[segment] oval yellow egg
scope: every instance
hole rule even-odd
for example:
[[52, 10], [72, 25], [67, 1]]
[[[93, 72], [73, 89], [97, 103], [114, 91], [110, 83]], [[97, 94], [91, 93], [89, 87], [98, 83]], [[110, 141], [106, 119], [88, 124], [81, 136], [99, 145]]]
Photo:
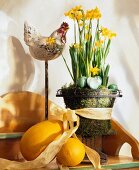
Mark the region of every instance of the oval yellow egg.
[[69, 138], [67, 142], [63, 145], [61, 149], [57, 155], [57, 158], [58, 162], [65, 166], [75, 166], [79, 164], [84, 159], [85, 153], [85, 148], [82, 142], [79, 140], [75, 138]]
[[38, 157], [43, 150], [57, 137], [62, 134], [63, 130], [63, 125], [61, 121], [51, 121], [47, 120], [39, 123], [33, 126], [26, 131], [23, 136], [20, 143], [20, 149], [23, 156], [27, 161], [33, 160]]

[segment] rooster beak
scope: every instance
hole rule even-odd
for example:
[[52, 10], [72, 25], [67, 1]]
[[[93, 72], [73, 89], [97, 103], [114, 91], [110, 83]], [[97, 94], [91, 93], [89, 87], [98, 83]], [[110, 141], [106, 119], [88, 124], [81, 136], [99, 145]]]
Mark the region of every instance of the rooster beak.
[[67, 27], [66, 30], [67, 32], [69, 29], [69, 27]]

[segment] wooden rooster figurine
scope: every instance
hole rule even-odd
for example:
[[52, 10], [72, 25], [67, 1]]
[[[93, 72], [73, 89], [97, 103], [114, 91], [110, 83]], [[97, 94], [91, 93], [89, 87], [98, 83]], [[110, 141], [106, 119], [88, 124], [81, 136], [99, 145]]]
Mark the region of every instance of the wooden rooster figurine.
[[29, 26], [27, 22], [25, 22], [24, 25], [24, 40], [29, 47], [30, 52], [33, 57], [39, 60], [44, 60], [46, 61], [54, 59], [60, 56], [61, 55], [65, 45], [66, 41], [66, 35], [67, 31], [69, 28], [68, 24], [65, 22], [62, 23], [60, 27], [49, 36], [50, 37], [41, 36], [38, 31], [36, 31], [33, 27]]

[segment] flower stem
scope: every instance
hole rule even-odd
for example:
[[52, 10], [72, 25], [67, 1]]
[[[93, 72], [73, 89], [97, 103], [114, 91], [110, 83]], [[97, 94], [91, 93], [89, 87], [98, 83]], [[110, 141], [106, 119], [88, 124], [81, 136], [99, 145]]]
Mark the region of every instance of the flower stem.
[[74, 19], [74, 33], [75, 43], [76, 45], [76, 21]]
[[63, 55], [62, 53], [62, 57], [65, 63], [71, 77], [74, 83], [74, 79], [72, 74], [67, 64], [66, 60]]

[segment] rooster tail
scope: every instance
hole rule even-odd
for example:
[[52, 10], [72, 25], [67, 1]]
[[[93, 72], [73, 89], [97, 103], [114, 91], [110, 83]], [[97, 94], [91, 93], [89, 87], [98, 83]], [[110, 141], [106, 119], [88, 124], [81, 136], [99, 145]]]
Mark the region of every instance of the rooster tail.
[[35, 39], [38, 39], [40, 37], [40, 33], [39, 35], [38, 30], [37, 32], [35, 28], [31, 26], [25, 21], [24, 24], [24, 40], [27, 45], [32, 45]]
[[27, 46], [31, 40], [31, 35], [30, 28], [27, 22], [25, 20], [24, 25], [24, 41], [26, 42]]

